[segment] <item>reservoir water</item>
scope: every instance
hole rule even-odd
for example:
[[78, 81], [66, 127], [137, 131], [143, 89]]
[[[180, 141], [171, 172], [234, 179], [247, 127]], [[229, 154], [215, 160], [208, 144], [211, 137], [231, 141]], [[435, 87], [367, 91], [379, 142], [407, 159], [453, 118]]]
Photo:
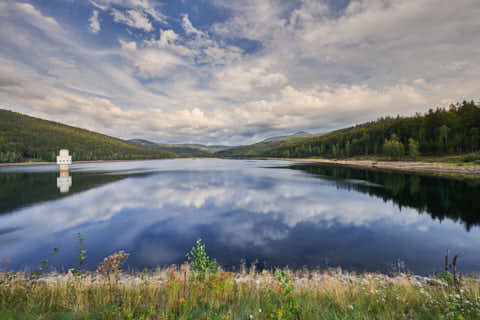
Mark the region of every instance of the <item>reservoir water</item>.
[[[124, 250], [130, 254], [126, 267], [135, 270], [182, 263], [197, 238], [202, 238], [207, 248], [207, 253], [228, 269], [238, 268], [242, 262], [249, 264], [256, 262], [259, 268], [289, 267], [294, 268], [319, 268], [340, 267], [347, 270], [388, 272], [403, 268], [422, 275], [442, 270], [445, 252], [460, 254], [458, 269], [462, 272], [480, 272], [480, 183], [401, 173], [374, 171], [319, 164], [304, 164], [292, 162], [206, 159], [177, 159], [153, 161], [74, 164], [68, 173], [61, 176], [57, 166], [21, 166], [0, 168], [0, 270], [31, 270], [37, 268], [43, 258], [49, 258], [49, 264], [58, 271], [69, 270], [78, 260], [78, 232], [84, 238], [87, 260], [86, 269], [94, 270], [103, 258], [119, 250]], [[52, 248], [59, 248], [58, 254], [51, 256]]]

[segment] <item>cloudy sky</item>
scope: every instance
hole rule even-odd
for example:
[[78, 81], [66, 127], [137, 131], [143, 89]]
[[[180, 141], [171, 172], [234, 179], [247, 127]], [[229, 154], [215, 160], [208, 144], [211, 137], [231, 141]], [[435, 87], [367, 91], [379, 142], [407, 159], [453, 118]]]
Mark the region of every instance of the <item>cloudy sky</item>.
[[479, 101], [480, 76], [480, 4], [478, 0], [134, 0], [36, 0], [26, 1], [0, 0], [0, 107], [93, 130], [122, 138], [144, 138], [159, 142], [193, 142], [211, 144], [247, 144], [270, 136], [298, 131], [323, 132], [389, 115], [410, 115], [465, 99]]

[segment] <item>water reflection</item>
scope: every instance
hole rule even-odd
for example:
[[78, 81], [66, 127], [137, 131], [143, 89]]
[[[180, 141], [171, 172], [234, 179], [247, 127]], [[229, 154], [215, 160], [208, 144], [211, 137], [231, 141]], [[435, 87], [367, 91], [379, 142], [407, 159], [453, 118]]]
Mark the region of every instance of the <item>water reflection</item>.
[[[57, 197], [55, 201], [42, 201], [0, 217], [0, 253], [11, 258], [10, 269], [35, 265], [54, 247], [61, 246], [60, 254], [51, 262], [59, 268], [67, 268], [76, 262], [76, 232], [81, 232], [86, 240], [89, 262], [88, 267], [93, 269], [101, 259], [117, 250], [123, 249], [130, 253], [129, 267], [137, 269], [182, 262], [197, 237], [203, 237], [210, 255], [224, 265], [232, 267], [238, 265], [242, 258], [252, 261], [258, 259], [268, 266], [316, 267], [335, 266], [358, 270], [385, 270], [389, 264], [399, 258], [416, 272], [430, 272], [442, 265], [442, 256], [446, 248], [463, 252], [460, 269], [469, 271], [480, 270], [478, 259], [480, 236], [475, 226], [466, 232], [463, 226], [448, 218], [440, 223], [427, 214], [420, 214], [416, 207], [402, 204], [401, 210], [393, 195], [403, 194], [402, 188], [393, 188], [383, 180], [367, 179], [350, 174], [344, 177], [326, 173], [312, 175], [307, 167], [297, 170], [267, 168], [287, 163], [265, 161], [189, 160], [179, 160], [121, 164], [87, 165], [71, 169], [75, 180], [74, 191], [80, 181], [89, 181], [91, 187], [65, 197]], [[403, 185], [424, 187], [421, 176], [418, 183], [408, 177]], [[373, 189], [377, 193], [353, 192]], [[383, 192], [390, 196], [384, 198], [378, 196]], [[29, 173], [25, 179], [40, 173]]]
[[60, 193], [68, 193], [69, 190], [72, 185], [72, 178], [69, 174], [69, 171], [68, 166], [66, 169], [60, 170], [60, 175], [57, 179], [57, 187], [60, 191]]
[[475, 200], [480, 194], [480, 180], [461, 180], [447, 179], [431, 176], [407, 173], [367, 170], [342, 166], [336, 166], [320, 164], [303, 164], [288, 167], [291, 169], [304, 171], [323, 179], [332, 179], [338, 188], [360, 192], [379, 198], [385, 201], [393, 201], [401, 209], [405, 207], [414, 208], [420, 213], [427, 213], [433, 218], [439, 220], [449, 219], [463, 223], [467, 231], [474, 226], [480, 226], [480, 202]]

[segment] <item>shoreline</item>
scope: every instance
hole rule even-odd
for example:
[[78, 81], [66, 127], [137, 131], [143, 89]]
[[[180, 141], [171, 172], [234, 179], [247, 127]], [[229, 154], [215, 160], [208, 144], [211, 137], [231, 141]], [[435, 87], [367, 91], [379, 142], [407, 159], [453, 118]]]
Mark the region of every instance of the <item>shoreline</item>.
[[[72, 165], [76, 164], [91, 163], [95, 163], [116, 162], [127, 162], [146, 161], [167, 160], [171, 160], [176, 158], [164, 158], [160, 159], [149, 159], [127, 160], [92, 160], [76, 161], [72, 161]], [[17, 166], [26, 166], [45, 165], [57, 165], [57, 163], [55, 162], [21, 162], [19, 163], [0, 163], [0, 167]]]
[[[252, 282], [258, 285], [270, 285], [275, 279], [275, 274], [282, 271], [289, 274], [296, 287], [300, 288], [308, 286], [315, 282], [319, 282], [326, 278], [339, 281], [343, 286], [348, 284], [347, 278], [355, 278], [361, 281], [364, 279], [373, 279], [395, 283], [400, 278], [417, 285], [427, 285], [448, 286], [448, 280], [432, 273], [427, 275], [422, 275], [406, 272], [370, 272], [364, 271], [358, 272], [343, 270], [339, 267], [336, 268], [303, 270], [294, 270], [287, 268], [277, 268], [270, 270], [257, 271], [252, 267], [237, 271], [227, 271], [219, 267], [215, 273], [226, 274], [232, 277], [233, 281], [239, 284]], [[118, 284], [123, 284], [129, 286], [135, 286], [142, 282], [138, 279], [147, 277], [151, 281], [158, 284], [166, 284], [173, 273], [178, 278], [183, 277], [186, 272], [189, 278], [193, 277], [192, 265], [185, 263], [182, 265], [171, 265], [167, 267], [158, 267], [142, 271], [124, 271], [120, 270], [114, 274]], [[16, 271], [0, 272], [0, 278], [10, 275], [15, 274], [17, 279], [20, 280], [53, 284], [64, 281], [73, 280], [80, 276], [70, 270], [66, 272], [49, 271], [39, 275], [33, 276], [29, 273]], [[108, 281], [109, 277], [97, 271], [90, 271], [82, 270], [80, 278], [88, 277], [96, 283], [100, 283], [106, 280]], [[480, 286], [480, 275], [473, 273], [458, 274], [458, 275]]]
[[[422, 161], [394, 161], [360, 160], [336, 160], [321, 158], [282, 158], [261, 157], [250, 159], [263, 160], [274, 160], [309, 163], [320, 163], [353, 167], [377, 170], [395, 171], [404, 172], [424, 174], [454, 178], [461, 178], [480, 179], [480, 165], [466, 164], [461, 164], [463, 165], [442, 162]], [[96, 160], [74, 161], [71, 165], [78, 164], [90, 163], [123, 162], [150, 161], [161, 160], [168, 160], [166, 159], [149, 159], [127, 160]], [[19, 166], [54, 165], [56, 165], [56, 162], [22, 162], [20, 163], [0, 163], [0, 167]], [[243, 160], [232, 158], [216, 158], [218, 159]], [[198, 157], [193, 157], [190, 159], [198, 159]]]
[[394, 171], [425, 174], [448, 177], [467, 178], [480, 179], [480, 165], [464, 165], [460, 166], [453, 164], [437, 162], [405, 161], [386, 161], [364, 160], [337, 160], [313, 158], [260, 158], [266, 160], [275, 160], [310, 163], [320, 163], [338, 165], [361, 168], [380, 170]]

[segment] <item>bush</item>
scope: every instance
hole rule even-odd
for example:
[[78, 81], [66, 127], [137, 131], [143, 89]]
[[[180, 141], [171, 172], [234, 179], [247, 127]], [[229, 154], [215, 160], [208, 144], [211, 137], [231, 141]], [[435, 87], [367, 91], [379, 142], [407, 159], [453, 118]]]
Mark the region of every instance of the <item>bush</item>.
[[121, 266], [125, 263], [128, 258], [129, 255], [130, 254], [126, 253], [122, 250], [107, 257], [99, 264], [97, 268], [97, 272], [101, 274], [105, 277], [107, 277], [111, 274], [119, 274], [121, 271]]
[[396, 134], [392, 134], [392, 135], [389, 140], [385, 140], [384, 146], [383, 147], [383, 153], [391, 158], [398, 158], [404, 155], [405, 155], [405, 149], [404, 145], [400, 142]]
[[465, 162], [472, 162], [480, 160], [480, 153], [473, 153], [466, 155], [462, 157], [462, 161]]
[[205, 246], [199, 237], [196, 242], [196, 246], [192, 248], [190, 252], [186, 254], [187, 260], [191, 263], [195, 279], [200, 280], [204, 280], [206, 275], [210, 273], [215, 274], [217, 270], [217, 264], [215, 259], [212, 260], [207, 256]]

